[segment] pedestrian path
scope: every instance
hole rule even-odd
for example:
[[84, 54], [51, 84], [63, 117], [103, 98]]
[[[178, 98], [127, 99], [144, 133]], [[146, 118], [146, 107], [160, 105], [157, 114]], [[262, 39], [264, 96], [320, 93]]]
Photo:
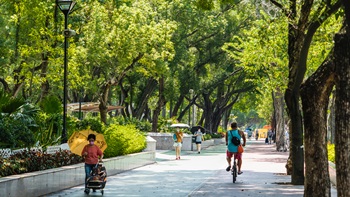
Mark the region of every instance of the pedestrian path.
[[[122, 196], [145, 197], [149, 196], [156, 197], [182, 197], [217, 196], [223, 197], [227, 196], [234, 197], [257, 196], [262, 197], [266, 196], [273, 197], [281, 196], [296, 197], [303, 197], [303, 186], [297, 186], [289, 184], [290, 180], [290, 176], [285, 175], [285, 164], [288, 157], [288, 152], [276, 152], [274, 144], [270, 145], [264, 144], [264, 140], [253, 140], [247, 142], [243, 158], [243, 164], [242, 168], [243, 174], [238, 176], [236, 183], [232, 183], [232, 177], [229, 172], [224, 171], [227, 166], [225, 158], [226, 145], [222, 145], [212, 146], [204, 150], [199, 154], [195, 151], [183, 151], [180, 160], [175, 160], [175, 155], [174, 151], [157, 151], [156, 156], [157, 163], [132, 170], [113, 176], [109, 176], [106, 185], [103, 196]], [[73, 188], [49, 195], [46, 195], [51, 197], [66, 196], [74, 197], [83, 196], [87, 196], [83, 193], [84, 185]], [[89, 196], [102, 196], [98, 190], [95, 194], [91, 192]], [[336, 196], [336, 190], [332, 188], [332, 196]]]

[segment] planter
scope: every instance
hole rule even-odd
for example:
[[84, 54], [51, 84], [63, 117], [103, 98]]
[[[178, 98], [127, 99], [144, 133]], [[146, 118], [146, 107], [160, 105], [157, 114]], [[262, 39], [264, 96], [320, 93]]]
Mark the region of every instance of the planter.
[[[84, 184], [85, 172], [83, 163], [79, 164], [52, 169], [21, 174], [19, 175], [14, 175], [0, 178], [0, 192], [2, 197], [17, 197], [38, 196], [42, 196], [79, 185]], [[146, 152], [138, 153], [117, 157], [105, 159], [104, 164], [106, 167], [108, 175], [114, 175], [135, 168], [150, 164], [155, 163], [155, 151], [151, 152]]]

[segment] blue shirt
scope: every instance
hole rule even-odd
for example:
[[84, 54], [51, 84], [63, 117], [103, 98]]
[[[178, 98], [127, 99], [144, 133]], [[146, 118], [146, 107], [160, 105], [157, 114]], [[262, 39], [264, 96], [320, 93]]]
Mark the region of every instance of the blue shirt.
[[241, 139], [241, 137], [238, 130], [230, 130], [226, 133], [228, 133], [228, 145], [227, 147], [229, 152], [238, 152], [238, 146], [235, 146], [232, 142], [232, 137], [234, 136], [238, 138], [240, 141]]

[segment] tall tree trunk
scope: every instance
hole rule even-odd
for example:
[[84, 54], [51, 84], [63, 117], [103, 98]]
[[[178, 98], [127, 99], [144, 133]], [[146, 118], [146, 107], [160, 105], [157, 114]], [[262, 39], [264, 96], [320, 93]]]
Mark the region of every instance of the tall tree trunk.
[[276, 121], [276, 130], [275, 128], [276, 134], [276, 149], [277, 151], [284, 150], [284, 120], [283, 116], [284, 108], [284, 99], [283, 94], [278, 87], [274, 95], [274, 105]]
[[[181, 94], [179, 98], [177, 100], [177, 102], [176, 102], [172, 112], [172, 116], [177, 116], [179, 110], [184, 101], [184, 97], [185, 98], [183, 94]], [[182, 119], [178, 119], [179, 121]]]
[[110, 83], [106, 83], [108, 84], [105, 84], [102, 90], [102, 94], [100, 98], [99, 111], [100, 109], [100, 117], [101, 121], [105, 124], [107, 124], [107, 120], [108, 104], [108, 98], [110, 87]]
[[158, 121], [160, 113], [162, 109], [165, 104], [166, 101], [164, 95], [164, 76], [162, 76], [159, 80], [159, 96], [157, 106], [155, 110], [154, 111], [152, 121], [152, 132], [157, 132]]
[[[336, 113], [335, 122], [335, 128], [336, 132], [335, 137], [335, 147], [336, 155], [335, 153], [337, 188], [337, 193], [339, 197], [349, 197], [350, 195], [350, 135], [350, 58], [350, 33], [349, 28], [346, 33], [338, 34], [335, 37], [335, 53], [336, 75], [336, 86], [335, 115]], [[348, 26], [349, 27], [350, 22], [350, 6], [347, 2], [347, 12], [346, 10]]]
[[291, 89], [287, 89], [285, 95], [285, 100], [288, 107], [288, 113], [291, 120], [290, 127], [290, 155], [292, 179], [292, 184], [299, 185], [304, 185], [304, 155], [302, 146], [303, 144], [302, 118], [299, 103], [299, 91], [292, 91]]
[[146, 85], [142, 91], [142, 94], [140, 100], [139, 98], [139, 102], [135, 111], [135, 116], [137, 119], [141, 119], [142, 116], [145, 112], [147, 107], [147, 103], [152, 94], [156, 88], [157, 82], [155, 79], [151, 78], [149, 78]]
[[41, 72], [40, 77], [45, 80], [41, 83], [41, 90], [40, 97], [39, 97], [37, 102], [40, 102], [43, 98], [47, 97], [46, 96], [49, 92], [49, 84], [47, 79], [46, 78], [48, 67], [48, 55], [42, 53], [42, 59], [41, 68]]
[[304, 197], [311, 197], [315, 196], [322, 197], [322, 196], [327, 197], [331, 196], [330, 181], [328, 167], [327, 136], [327, 114], [329, 98], [334, 85], [334, 70], [335, 68], [333, 60], [333, 51], [331, 51], [329, 56], [326, 60], [311, 77], [310, 76], [301, 87], [301, 95], [304, 120], [304, 125], [305, 169]]

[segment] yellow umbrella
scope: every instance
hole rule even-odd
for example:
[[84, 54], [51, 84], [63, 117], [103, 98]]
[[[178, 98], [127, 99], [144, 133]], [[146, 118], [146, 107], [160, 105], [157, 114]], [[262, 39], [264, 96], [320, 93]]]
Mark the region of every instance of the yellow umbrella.
[[83, 130], [78, 132], [74, 132], [71, 136], [68, 141], [68, 144], [72, 153], [74, 153], [78, 155], [81, 155], [81, 153], [84, 147], [89, 143], [87, 138], [89, 134], [94, 134], [96, 137], [96, 139], [94, 144], [98, 146], [100, 148], [102, 152], [107, 148], [107, 144], [105, 140], [103, 135], [89, 129], [87, 130]]

